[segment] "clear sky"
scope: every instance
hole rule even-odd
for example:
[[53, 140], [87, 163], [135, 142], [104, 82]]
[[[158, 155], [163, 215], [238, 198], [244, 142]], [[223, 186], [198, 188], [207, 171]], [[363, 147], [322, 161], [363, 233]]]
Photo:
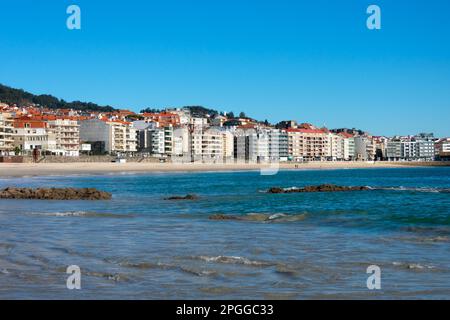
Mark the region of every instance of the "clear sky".
[[[49, 93], [69, 101], [78, 99], [138, 111], [147, 106], [159, 108], [171, 106], [200, 105], [224, 111], [244, 112], [258, 119], [274, 122], [289, 119], [333, 127], [357, 127], [379, 135], [412, 134], [431, 131], [440, 136], [450, 136], [450, 1], [446, 0], [341, 0], [291, 0], [129, 0], [125, 1], [83, 0], [5, 0], [0, 2], [0, 83], [38, 93]], [[374, 32], [366, 28], [366, 8], [371, 4], [380, 5], [382, 12], [382, 29]], [[82, 12], [82, 30], [71, 31], [66, 28], [66, 8], [71, 4], [79, 5]]]

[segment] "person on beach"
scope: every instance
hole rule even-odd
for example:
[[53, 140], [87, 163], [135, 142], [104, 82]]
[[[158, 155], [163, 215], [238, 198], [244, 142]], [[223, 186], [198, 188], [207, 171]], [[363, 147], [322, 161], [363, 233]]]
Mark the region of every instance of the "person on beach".
[[37, 163], [39, 156], [39, 150], [35, 147], [33, 150], [33, 162], [36, 163]]

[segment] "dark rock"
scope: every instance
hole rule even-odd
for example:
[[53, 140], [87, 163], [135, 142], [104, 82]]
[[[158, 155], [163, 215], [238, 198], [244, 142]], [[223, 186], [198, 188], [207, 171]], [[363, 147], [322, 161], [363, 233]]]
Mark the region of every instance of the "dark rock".
[[112, 197], [110, 193], [98, 190], [94, 188], [40, 188], [36, 189], [28, 188], [7, 188], [0, 191], [0, 199], [21, 199], [54, 200], [110, 200]]
[[165, 200], [197, 200], [198, 198], [199, 197], [193, 194], [189, 194], [185, 196], [174, 196], [166, 198], [163, 199]]
[[302, 188], [293, 188], [285, 189], [277, 187], [270, 188], [267, 193], [272, 193], [276, 194], [283, 193], [291, 193], [314, 192], [330, 192], [353, 191], [357, 191], [370, 190], [370, 188], [365, 186], [357, 186], [353, 187], [345, 186], [340, 186], [332, 184], [321, 184], [323, 185], [311, 186], [306, 186]]
[[276, 194], [281, 193], [285, 193], [285, 190], [281, 188], [276, 187], [272, 187], [274, 188], [269, 189], [268, 193], [272, 193]]

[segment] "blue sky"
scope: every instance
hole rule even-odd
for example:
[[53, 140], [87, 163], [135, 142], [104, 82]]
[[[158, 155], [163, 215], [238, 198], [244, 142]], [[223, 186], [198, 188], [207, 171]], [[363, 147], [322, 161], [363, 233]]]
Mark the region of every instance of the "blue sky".
[[[0, 2], [0, 83], [38, 93], [49, 93], [69, 101], [79, 99], [137, 111], [147, 106], [160, 108], [169, 106], [202, 105], [224, 111], [244, 112], [253, 117], [273, 121], [292, 119], [332, 127], [358, 127], [379, 135], [410, 134], [430, 130], [440, 136], [450, 136], [450, 2], [446, 0], [385, 1], [379, 0], [314, 1], [262, 0], [138, 0], [118, 1], [90, 0], [55, 1], [16, 0]], [[72, 32], [66, 28], [66, 7], [71, 4], [80, 5], [82, 12], [82, 30]], [[366, 28], [366, 8], [371, 4], [380, 5], [382, 12], [382, 30], [372, 32]]]

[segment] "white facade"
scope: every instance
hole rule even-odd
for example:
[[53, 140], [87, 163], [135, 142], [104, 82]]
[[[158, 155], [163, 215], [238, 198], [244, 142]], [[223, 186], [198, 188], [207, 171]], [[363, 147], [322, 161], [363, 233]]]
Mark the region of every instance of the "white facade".
[[13, 128], [13, 121], [9, 113], [0, 113], [0, 155], [6, 155], [10, 154], [13, 150], [14, 149]]
[[178, 128], [175, 128], [173, 134], [173, 154], [177, 156], [188, 156], [190, 151], [189, 142], [190, 137], [189, 136], [189, 131], [187, 127], [182, 127]]
[[80, 129], [80, 137], [82, 141], [89, 142], [103, 141], [105, 144], [105, 150], [109, 153], [122, 153], [137, 152], [137, 142], [136, 129], [129, 123], [118, 121], [105, 121], [97, 119], [89, 119], [81, 122]]
[[79, 126], [78, 122], [76, 120], [58, 119], [56, 120], [48, 121], [48, 130], [54, 133], [56, 142], [56, 149], [60, 155], [67, 156], [79, 156], [80, 135]]
[[288, 147], [289, 156], [295, 161], [321, 161], [326, 160], [331, 151], [329, 149], [329, 139], [327, 134], [321, 130], [311, 129], [288, 129]]
[[[31, 151], [36, 148], [44, 151], [48, 151], [54, 153], [58, 153], [55, 134], [51, 131], [49, 131], [45, 128], [16, 128], [14, 131], [14, 145], [19, 147], [22, 151], [26, 153]], [[65, 152], [62, 149], [61, 152]]]
[[230, 160], [233, 158], [234, 154], [234, 135], [229, 131], [222, 131], [223, 146], [222, 144], [223, 149], [222, 154], [223, 152], [223, 157], [228, 160]]
[[429, 161], [434, 160], [435, 154], [435, 144], [432, 135], [421, 134], [413, 137], [410, 136], [406, 137], [395, 137], [386, 143], [386, 156], [388, 160], [395, 161], [399, 160], [416, 161]]
[[235, 157], [238, 161], [253, 162], [265, 162], [270, 160], [270, 148], [269, 144], [270, 138], [268, 132], [259, 132], [256, 130], [247, 130], [244, 132], [238, 132], [236, 139], [236, 153]]
[[224, 148], [223, 145], [223, 136], [220, 130], [210, 128], [206, 130], [196, 130], [191, 133], [191, 147], [192, 153], [195, 159], [210, 160], [223, 160], [224, 155], [223, 152]]
[[371, 161], [375, 159], [376, 151], [376, 146], [375, 144], [371, 138], [366, 136], [356, 136], [355, 138], [354, 136], [355, 152], [355, 160], [366, 161]]
[[342, 146], [343, 160], [350, 160], [350, 139], [348, 138], [342, 138]]
[[331, 133], [328, 133], [328, 138], [327, 142], [325, 146], [326, 150], [326, 157], [330, 160], [332, 161], [341, 160], [344, 158], [344, 139], [339, 135]]

